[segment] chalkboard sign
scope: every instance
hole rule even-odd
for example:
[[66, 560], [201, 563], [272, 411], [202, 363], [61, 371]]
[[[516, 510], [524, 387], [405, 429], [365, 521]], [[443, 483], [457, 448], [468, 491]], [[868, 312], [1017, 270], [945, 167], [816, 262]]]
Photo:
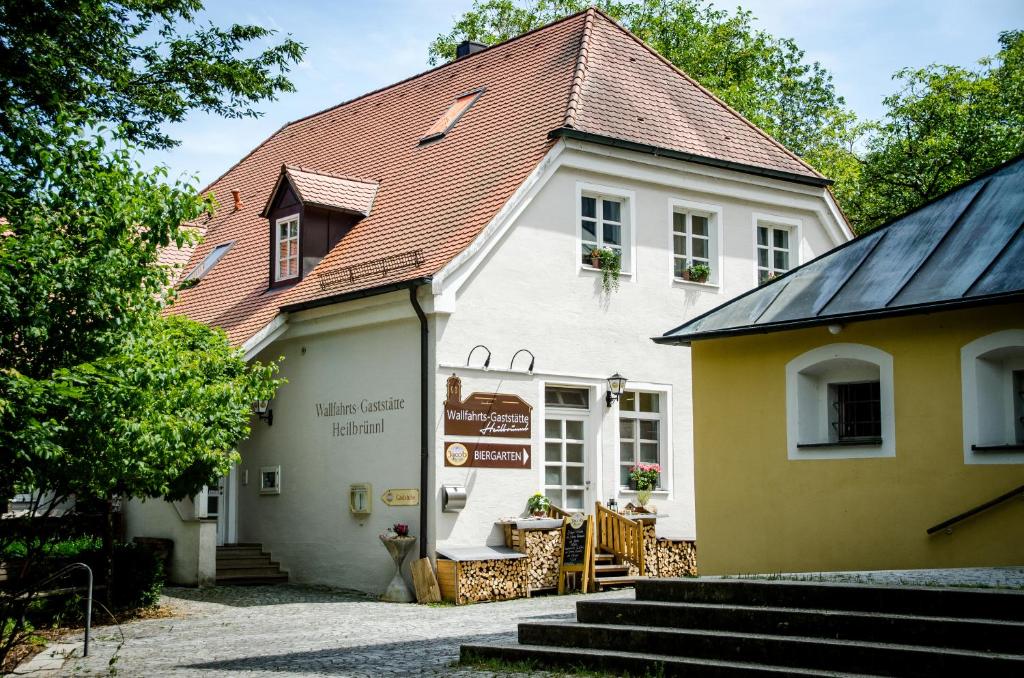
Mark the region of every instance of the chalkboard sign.
[[564, 520], [561, 532], [561, 550], [559, 564], [559, 593], [565, 593], [567, 586], [568, 575], [575, 573], [575, 582], [585, 593], [591, 586], [592, 573], [593, 521], [582, 513], [578, 513], [573, 516]]
[[583, 525], [576, 530], [570, 524], [566, 524], [563, 537], [564, 539], [562, 558], [562, 563], [566, 565], [583, 565], [585, 562], [589, 521], [585, 521]]

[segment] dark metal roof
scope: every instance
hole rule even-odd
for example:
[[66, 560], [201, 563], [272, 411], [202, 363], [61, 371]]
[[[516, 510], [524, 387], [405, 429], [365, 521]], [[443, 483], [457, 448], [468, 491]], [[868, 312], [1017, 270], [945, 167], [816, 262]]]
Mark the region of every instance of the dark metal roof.
[[659, 343], [684, 343], [707, 338], [773, 331], [859, 319], [927, 312], [942, 308], [1024, 299], [1024, 156], [1019, 156], [922, 206], [664, 334], [653, 339]]

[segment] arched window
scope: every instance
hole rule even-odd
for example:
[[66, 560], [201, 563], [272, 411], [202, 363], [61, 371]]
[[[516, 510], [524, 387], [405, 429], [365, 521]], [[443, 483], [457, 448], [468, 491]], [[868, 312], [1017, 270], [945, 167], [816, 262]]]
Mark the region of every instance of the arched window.
[[964, 460], [966, 464], [991, 464], [1024, 463], [1024, 328], [997, 332], [972, 341], [961, 349]]
[[787, 446], [789, 459], [827, 459], [895, 456], [895, 437], [892, 356], [876, 348], [858, 344], [836, 343], [811, 350], [790, 361], [786, 367]]

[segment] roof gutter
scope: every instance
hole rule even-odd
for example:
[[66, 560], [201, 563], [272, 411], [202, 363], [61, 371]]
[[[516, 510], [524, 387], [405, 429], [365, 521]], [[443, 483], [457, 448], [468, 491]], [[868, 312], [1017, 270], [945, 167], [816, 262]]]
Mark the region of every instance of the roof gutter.
[[372, 288], [368, 288], [284, 306], [279, 309], [283, 312], [291, 313], [330, 305], [404, 290], [431, 283], [432, 276], [422, 276], [417, 278]]
[[572, 139], [680, 160], [760, 176], [819, 187], [825, 187], [835, 183], [830, 179], [765, 168], [651, 145], [644, 144], [582, 131], [566, 127], [560, 127], [549, 131], [548, 139], [566, 138]]
[[758, 325], [750, 325], [734, 328], [689, 334], [653, 337], [652, 341], [658, 344], [689, 346], [695, 341], [759, 334], [800, 329], [844, 322], [851, 322], [890, 318], [913, 315], [919, 315], [970, 307], [976, 307], [1024, 301], [1024, 290], [1001, 294], [938, 302], [892, 309], [878, 309], [856, 313], [819, 317]]

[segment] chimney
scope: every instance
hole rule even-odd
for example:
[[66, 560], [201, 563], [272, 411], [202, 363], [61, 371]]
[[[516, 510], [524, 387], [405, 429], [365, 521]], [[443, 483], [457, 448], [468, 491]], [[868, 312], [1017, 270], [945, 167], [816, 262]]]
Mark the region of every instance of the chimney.
[[487, 48], [486, 44], [469, 40], [465, 40], [458, 44], [456, 51], [456, 60], [481, 51]]
[[233, 198], [234, 204], [234, 211], [238, 211], [242, 209], [242, 204], [240, 192], [239, 190], [234, 190], [234, 188], [231, 192]]

